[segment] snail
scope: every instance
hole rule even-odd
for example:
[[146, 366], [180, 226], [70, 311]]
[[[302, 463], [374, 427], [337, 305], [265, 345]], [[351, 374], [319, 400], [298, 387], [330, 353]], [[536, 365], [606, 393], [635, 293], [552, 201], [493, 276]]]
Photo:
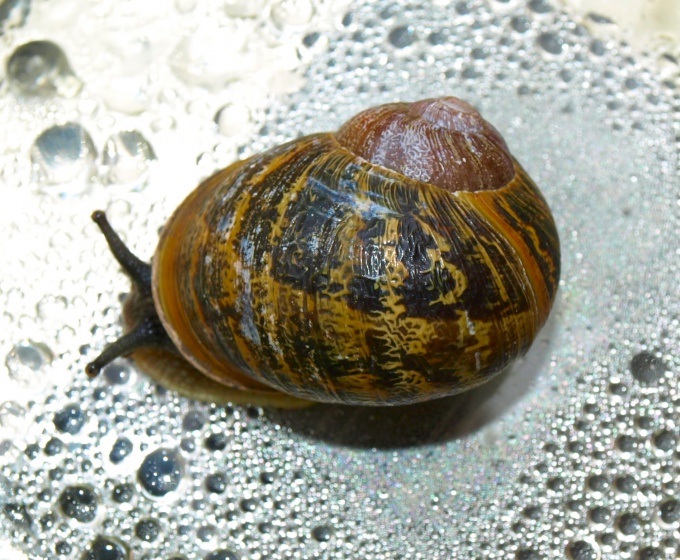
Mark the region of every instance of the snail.
[[559, 239], [551, 212], [539, 190], [510, 152], [500, 133], [469, 104], [453, 96], [374, 107], [356, 115], [334, 132], [308, 135], [236, 163], [208, 178], [182, 202], [164, 227], [151, 265], [135, 257], [112, 229], [101, 210], [92, 214], [117, 260], [132, 279], [134, 289], [123, 310], [128, 331], [86, 367], [92, 377], [114, 358], [132, 353], [141, 367], [181, 391], [205, 399], [232, 399], [245, 390], [246, 400], [291, 407], [310, 401], [380, 406], [413, 403], [459, 393], [485, 382], [523, 355], [548, 317], [557, 290], [560, 268]]

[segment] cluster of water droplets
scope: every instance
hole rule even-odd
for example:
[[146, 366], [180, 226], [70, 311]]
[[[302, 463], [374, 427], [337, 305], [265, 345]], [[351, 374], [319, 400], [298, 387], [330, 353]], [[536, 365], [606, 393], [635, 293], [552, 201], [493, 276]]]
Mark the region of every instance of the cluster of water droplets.
[[[151, 39], [135, 34], [131, 11], [104, 0], [83, 15], [91, 30], [73, 38], [65, 32], [36, 37], [46, 15], [26, 0], [0, 2], [6, 66], [0, 164], [5, 188], [31, 211], [1, 205], [0, 218], [8, 224], [0, 289], [2, 341], [8, 395], [0, 399], [0, 536], [31, 557], [217, 559], [294, 558], [555, 558], [673, 558], [679, 554], [680, 481], [677, 415], [680, 327], [676, 300], [678, 199], [675, 187], [679, 93], [673, 81], [661, 82], [622, 45], [593, 36], [548, 0], [437, 1], [427, 8], [392, 2], [358, 3], [336, 17], [327, 2], [304, 0], [199, 2], [175, 0], [167, 18], [139, 9], [137, 24]], [[478, 409], [447, 401], [405, 412], [363, 411], [333, 407], [288, 413], [194, 403], [154, 386], [127, 361], [116, 361], [93, 383], [83, 377], [83, 366], [101, 344], [119, 334], [120, 294], [129, 290], [87, 219], [93, 209], [102, 205], [138, 254], [149, 255], [162, 221], [199, 178], [237, 158], [315, 130], [333, 128], [354, 111], [379, 102], [455, 93], [474, 102], [503, 132], [518, 159], [530, 169], [552, 206], [562, 238], [564, 265], [560, 295], [547, 333], [504, 383], [526, 388], [527, 394], [505, 396], [501, 406], [486, 394]], [[119, 51], [117, 57], [136, 61], [128, 73], [114, 60], [85, 48], [99, 30]], [[74, 5], [63, 0], [54, 11], [65, 22]], [[110, 34], [106, 19], [131, 27], [126, 33]], [[606, 208], [612, 223], [597, 220]], [[664, 222], [656, 209], [671, 209]]]

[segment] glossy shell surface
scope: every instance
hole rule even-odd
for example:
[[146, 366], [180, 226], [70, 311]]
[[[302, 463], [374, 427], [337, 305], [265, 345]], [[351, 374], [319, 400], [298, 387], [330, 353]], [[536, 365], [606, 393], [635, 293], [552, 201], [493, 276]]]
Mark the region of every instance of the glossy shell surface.
[[369, 163], [340, 145], [333, 133], [307, 136], [230, 166], [204, 182], [182, 203], [166, 225], [152, 264], [155, 305], [173, 342], [193, 365], [210, 377], [233, 386], [261, 389], [267, 386], [310, 400], [359, 404], [405, 404], [453, 394], [483, 383], [526, 351], [549, 314], [559, 279], [559, 243], [552, 216], [539, 190], [514, 159], [514, 176], [502, 188], [472, 192], [452, 192]]

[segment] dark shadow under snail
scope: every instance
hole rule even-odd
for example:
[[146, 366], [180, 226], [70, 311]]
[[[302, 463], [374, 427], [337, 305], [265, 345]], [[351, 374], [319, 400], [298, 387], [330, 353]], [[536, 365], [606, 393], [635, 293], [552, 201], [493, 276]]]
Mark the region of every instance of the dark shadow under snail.
[[312, 134], [236, 163], [210, 177], [186, 198], [164, 227], [152, 264], [147, 264], [130, 253], [99, 210], [93, 214], [112, 251], [134, 284], [124, 310], [127, 332], [86, 367], [93, 376], [115, 357], [132, 353], [137, 364], [160, 383], [197, 399], [293, 407], [312, 401], [378, 406], [413, 403], [460, 393], [489, 380], [525, 353], [547, 318], [556, 294], [560, 266], [559, 243], [552, 215], [537, 187], [510, 153], [500, 135], [470, 104], [453, 97], [379, 106], [358, 114], [333, 133]]

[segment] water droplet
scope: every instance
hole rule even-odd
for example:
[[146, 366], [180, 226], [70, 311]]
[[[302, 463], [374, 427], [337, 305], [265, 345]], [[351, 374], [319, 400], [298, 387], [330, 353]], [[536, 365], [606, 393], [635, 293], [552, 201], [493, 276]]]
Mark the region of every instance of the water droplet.
[[212, 552], [205, 556], [203, 560], [240, 560], [238, 555], [231, 551], [223, 549], [221, 549]]
[[666, 557], [660, 549], [650, 546], [642, 548], [638, 551], [635, 557], [635, 560], [664, 560]]
[[637, 484], [634, 478], [630, 475], [626, 475], [618, 477], [615, 481], [614, 485], [617, 491], [624, 494], [632, 494], [636, 491]]
[[531, 0], [529, 3], [529, 9], [535, 13], [542, 14], [548, 13], [552, 11], [552, 7], [548, 1], [544, 0]]
[[411, 46], [415, 41], [417, 37], [414, 28], [409, 25], [397, 26], [389, 33], [388, 40], [395, 48], [402, 49]]
[[26, 420], [26, 410], [18, 403], [14, 401], [5, 401], [0, 406], [0, 426], [11, 431], [18, 432], [24, 424]]
[[606, 476], [602, 475], [593, 475], [588, 478], [587, 483], [588, 489], [593, 492], [597, 493], [601, 493], [606, 491], [608, 487], [608, 480]]
[[54, 415], [54, 425], [60, 432], [75, 435], [81, 430], [85, 423], [87, 417], [77, 405], [68, 405]]
[[241, 510], [245, 512], [252, 512], [256, 510], [258, 503], [257, 499], [253, 498], [248, 498], [241, 500], [240, 505]]
[[235, 17], [255, 17], [262, 13], [267, 0], [224, 0], [222, 4], [223, 8], [227, 14], [227, 15]]
[[123, 385], [129, 382], [131, 374], [130, 368], [127, 365], [115, 362], [106, 366], [103, 370], [103, 374], [108, 383], [112, 385]]
[[38, 303], [36, 307], [37, 312], [40, 318], [45, 320], [48, 319], [55, 319], [59, 320], [62, 319], [67, 308], [67, 300], [62, 296], [58, 296], [46, 295]]
[[72, 187], [83, 191], [94, 168], [94, 163], [96, 156], [96, 150], [90, 136], [83, 127], [75, 123], [66, 124], [54, 126], [44, 131], [35, 141], [31, 149], [31, 161], [34, 167], [37, 180], [51, 184], [60, 184], [70, 182], [79, 179], [81, 184]]
[[115, 486], [112, 492], [112, 497], [114, 501], [120, 504], [128, 503], [132, 500], [134, 496], [135, 490], [133, 485], [128, 483], [124, 483]]
[[255, 54], [247, 50], [246, 45], [248, 37], [245, 29], [237, 28], [230, 30], [221, 28], [214, 30], [206, 30], [199, 34], [193, 34], [181, 40], [169, 58], [170, 67], [177, 76], [189, 84], [207, 87], [217, 87], [251, 73], [256, 63]]
[[635, 452], [638, 443], [636, 438], [632, 436], [628, 435], [620, 435], [616, 440], [616, 448], [623, 453], [631, 453]]
[[593, 525], [598, 526], [604, 527], [608, 523], [610, 516], [610, 512], [607, 508], [602, 506], [599, 506], [594, 508], [590, 511], [588, 516], [590, 521]]
[[20, 46], [12, 54], [7, 63], [7, 76], [10, 86], [21, 94], [32, 95], [47, 95], [58, 94], [65, 97], [73, 97], [81, 90], [82, 84], [74, 74], [62, 49], [57, 45], [49, 41], [33, 41]]
[[321, 525], [316, 527], [312, 531], [312, 537], [319, 542], [327, 542], [333, 537], [333, 532], [332, 528], [326, 525]]
[[540, 554], [533, 549], [523, 548], [518, 550], [515, 556], [516, 560], [540, 560]]
[[676, 438], [673, 432], [664, 429], [656, 433], [653, 438], [653, 444], [656, 449], [663, 454], [673, 451], [676, 445]]
[[145, 491], [153, 497], [162, 497], [178, 489], [183, 476], [183, 466], [182, 459], [176, 451], [167, 449], [159, 449], [148, 455], [144, 460], [138, 472], [138, 479]]
[[633, 513], [624, 513], [617, 518], [616, 527], [619, 533], [619, 539], [631, 542], [635, 540], [635, 535], [641, 530], [641, 524], [637, 515]]
[[12, 347], [6, 358], [5, 363], [11, 380], [23, 388], [31, 388], [34, 390], [39, 390], [43, 388], [46, 381], [45, 377], [41, 371], [44, 366], [52, 361], [54, 356], [50, 349], [44, 344], [29, 340], [25, 340], [18, 343]]
[[666, 368], [663, 360], [648, 352], [641, 352], [633, 357], [630, 364], [631, 373], [634, 378], [641, 383], [647, 385], [654, 383], [663, 377]]
[[4, 0], [0, 2], [0, 35], [4, 33], [7, 29], [20, 27], [24, 25], [30, 11], [30, 0]]
[[298, 28], [307, 25], [312, 19], [314, 12], [313, 3], [309, 0], [279, 0], [273, 4], [271, 11], [271, 18], [275, 25], [280, 28]]
[[604, 42], [598, 39], [596, 39], [591, 42], [590, 46], [590, 50], [594, 55], [599, 56], [603, 56], [606, 52], [606, 46]]
[[222, 107], [215, 115], [215, 122], [221, 135], [227, 136], [234, 136], [242, 134], [248, 130], [252, 124], [250, 112], [247, 107], [241, 104], [233, 103], [229, 103]]
[[109, 537], [97, 537], [86, 552], [82, 556], [81, 560], [129, 560], [130, 557], [128, 549], [124, 545]]
[[105, 145], [103, 153], [103, 163], [106, 167], [105, 179], [108, 183], [125, 184], [134, 182], [144, 177], [149, 167], [150, 162], [156, 159], [154, 151], [149, 143], [140, 132], [133, 130], [119, 132], [108, 139]]
[[275, 473], [267, 471], [260, 473], [260, 481], [264, 484], [272, 484], [275, 480], [276, 478]]
[[659, 505], [658, 518], [664, 528], [678, 528], [680, 525], [680, 502], [672, 498], [670, 498], [665, 500]]
[[45, 454], [49, 456], [55, 456], [59, 454], [63, 450], [64, 446], [63, 442], [57, 438], [52, 438], [45, 444]]
[[519, 33], [524, 33], [530, 29], [531, 25], [530, 20], [523, 16], [517, 16], [512, 18], [511, 25], [514, 30]]
[[87, 523], [93, 521], [97, 515], [98, 507], [98, 503], [97, 496], [92, 488], [85, 486], [69, 486], [60, 495], [59, 502], [61, 509], [65, 516], [72, 518], [82, 523]]
[[155, 520], [149, 519], [143, 519], [138, 522], [135, 527], [135, 535], [140, 539], [146, 542], [152, 542], [157, 539], [160, 534], [160, 525]]
[[568, 544], [567, 549], [568, 558], [571, 560], [596, 560], [600, 558], [599, 547], [593, 543], [582, 540], [580, 540]]
[[185, 416], [183, 420], [182, 425], [183, 429], [188, 432], [197, 431], [202, 429], [205, 423], [205, 416], [202, 411], [194, 410], [190, 410]]
[[558, 55], [562, 53], [564, 42], [560, 36], [553, 33], [547, 32], [541, 34], [538, 38], [538, 42], [541, 47], [547, 52], [554, 55]]
[[213, 451], [220, 451], [225, 449], [227, 445], [228, 441], [226, 434], [222, 433], [213, 433], [205, 439], [205, 444], [207, 448]]
[[207, 476], [205, 482], [206, 488], [209, 492], [217, 494], [221, 494], [225, 491], [227, 487], [227, 483], [226, 476], [222, 473], [215, 473]]
[[117, 464], [121, 462], [133, 451], [133, 445], [129, 438], [121, 437], [117, 439], [112, 448], [109, 455], [109, 458], [112, 463]]
[[464, 1], [463, 1], [456, 3], [455, 8], [456, 12], [460, 15], [467, 15], [471, 13], [471, 9], [468, 2]]
[[13, 503], [4, 504], [3, 511], [7, 519], [15, 526], [21, 528], [26, 528], [30, 526], [32, 522], [31, 516], [28, 513], [24, 505]]

